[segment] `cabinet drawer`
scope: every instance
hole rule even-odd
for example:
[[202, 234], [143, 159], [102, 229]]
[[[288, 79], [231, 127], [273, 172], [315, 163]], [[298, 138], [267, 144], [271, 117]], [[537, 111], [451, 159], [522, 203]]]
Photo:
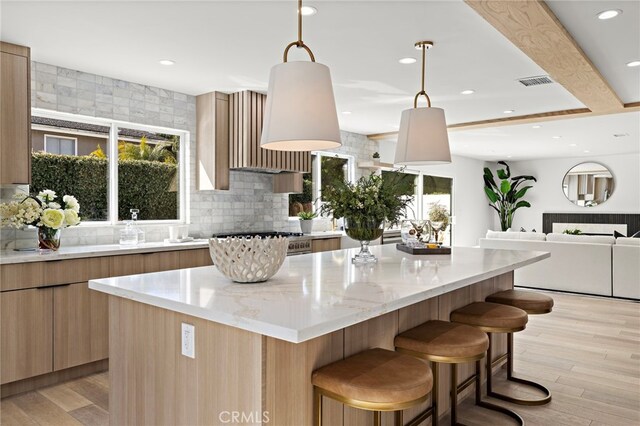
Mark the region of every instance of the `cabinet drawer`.
[[52, 299], [53, 289], [27, 289], [0, 293], [0, 357], [2, 361], [0, 365], [0, 382], [3, 384], [47, 373], [52, 371], [52, 341], [53, 329], [52, 325], [53, 309]]
[[328, 238], [326, 239], [316, 239], [312, 240], [312, 252], [316, 253], [317, 252], [329, 251], [338, 250], [341, 248], [341, 238]]
[[44, 284], [43, 266], [44, 262], [35, 262], [31, 263], [27, 263], [0, 265], [0, 290], [3, 291], [20, 289], [38, 287]]
[[130, 255], [112, 256], [110, 259], [110, 276], [112, 277], [130, 275], [140, 274], [144, 272], [144, 255], [141, 254], [137, 255]]
[[109, 277], [109, 263], [108, 258], [102, 257], [96, 257], [94, 258], [74, 259], [44, 262], [44, 273], [45, 285], [54, 285], [83, 282], [93, 279]]
[[186, 250], [180, 251], [179, 260], [180, 258], [180, 268], [191, 268], [204, 266], [208, 266], [213, 264], [209, 251], [209, 249], [195, 249], [191, 250]]
[[160, 252], [144, 254], [144, 272], [147, 273], [157, 272], [180, 269], [180, 251], [172, 251], [168, 252]]

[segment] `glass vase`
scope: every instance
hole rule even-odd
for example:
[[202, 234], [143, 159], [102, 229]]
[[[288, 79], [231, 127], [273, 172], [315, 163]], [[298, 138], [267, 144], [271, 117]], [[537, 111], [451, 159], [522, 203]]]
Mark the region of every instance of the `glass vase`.
[[56, 251], [60, 248], [60, 243], [61, 229], [56, 229], [45, 227], [37, 227], [38, 243], [38, 247], [40, 251]]
[[346, 235], [355, 240], [360, 242], [361, 248], [360, 252], [352, 258], [352, 263], [375, 263], [378, 259], [370, 252], [369, 247], [370, 242], [376, 240], [382, 236], [384, 228], [384, 222], [365, 218], [358, 219], [352, 218], [345, 218], [344, 223]]

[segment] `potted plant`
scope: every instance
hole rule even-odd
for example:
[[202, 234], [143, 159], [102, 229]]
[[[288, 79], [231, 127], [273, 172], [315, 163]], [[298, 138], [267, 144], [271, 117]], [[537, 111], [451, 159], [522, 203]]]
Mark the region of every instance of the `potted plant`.
[[300, 226], [302, 234], [311, 234], [313, 226], [313, 219], [318, 216], [316, 213], [308, 211], [303, 211], [298, 213], [298, 216], [300, 220]]
[[374, 163], [376, 163], [376, 164], [380, 162], [380, 156], [379, 152], [374, 152], [372, 156]]
[[351, 260], [356, 263], [376, 262], [377, 258], [369, 251], [369, 243], [381, 237], [385, 221], [391, 224], [398, 223], [400, 219], [406, 215], [406, 210], [414, 197], [405, 194], [401, 189], [402, 175], [396, 171], [385, 174], [384, 179], [379, 175], [373, 173], [368, 176], [364, 176], [354, 183], [346, 181], [336, 181], [334, 185], [325, 187], [322, 193], [323, 204], [320, 210], [322, 214], [331, 214], [335, 219], [344, 218], [346, 236], [360, 242], [362, 250]]
[[0, 204], [0, 227], [12, 227], [18, 229], [31, 225], [37, 227], [38, 246], [41, 251], [57, 251], [60, 246], [61, 229], [79, 224], [81, 219], [78, 215], [80, 206], [76, 198], [66, 194], [59, 204], [56, 200], [57, 196], [53, 190], [43, 190], [35, 196], [28, 196], [18, 195], [21, 201], [14, 201]]
[[485, 166], [483, 179], [485, 185], [484, 190], [491, 203], [489, 204], [499, 215], [501, 230], [505, 231], [511, 228], [513, 217], [517, 209], [524, 207], [531, 207], [530, 203], [521, 199], [532, 186], [527, 186], [521, 187], [522, 184], [528, 181], [538, 182], [534, 176], [523, 175], [511, 177], [510, 169], [507, 163], [501, 160], [497, 163], [505, 166], [505, 169], [500, 169], [496, 172], [498, 177], [501, 181], [497, 184], [490, 169]]
[[436, 243], [442, 243], [443, 235], [441, 232], [446, 230], [449, 224], [449, 213], [446, 207], [436, 202], [431, 207], [428, 214], [431, 226], [434, 233], [434, 238]]

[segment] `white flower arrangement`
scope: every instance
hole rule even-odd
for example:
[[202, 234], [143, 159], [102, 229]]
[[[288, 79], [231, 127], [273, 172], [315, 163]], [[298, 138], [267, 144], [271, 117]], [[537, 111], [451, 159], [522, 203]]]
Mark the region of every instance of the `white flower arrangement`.
[[0, 227], [9, 227], [20, 229], [26, 226], [30, 225], [38, 227], [43, 227], [55, 230], [78, 225], [81, 221], [81, 217], [79, 216], [80, 206], [76, 198], [70, 195], [65, 195], [62, 199], [61, 203], [54, 201], [57, 197], [56, 193], [51, 190], [43, 190], [35, 196], [29, 196], [17, 195], [21, 201], [14, 201], [0, 204]]

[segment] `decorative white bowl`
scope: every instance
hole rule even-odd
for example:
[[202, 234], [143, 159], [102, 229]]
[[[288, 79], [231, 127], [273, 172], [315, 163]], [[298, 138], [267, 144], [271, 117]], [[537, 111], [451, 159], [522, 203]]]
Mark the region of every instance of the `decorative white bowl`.
[[287, 237], [271, 237], [265, 238], [253, 237], [251, 238], [231, 238], [221, 239], [213, 238], [209, 240], [210, 255], [214, 264], [222, 274], [236, 282], [243, 283], [252, 283], [266, 281], [276, 273], [282, 265], [287, 254], [288, 242]]

